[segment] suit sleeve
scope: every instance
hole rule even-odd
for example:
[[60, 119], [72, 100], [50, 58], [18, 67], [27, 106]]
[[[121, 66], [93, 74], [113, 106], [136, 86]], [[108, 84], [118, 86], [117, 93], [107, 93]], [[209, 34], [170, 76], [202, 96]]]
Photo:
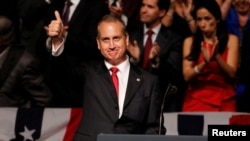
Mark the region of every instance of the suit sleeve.
[[31, 106], [48, 106], [52, 98], [52, 95], [50, 90], [46, 84], [43, 76], [38, 69], [37, 63], [34, 58], [29, 58], [28, 55], [26, 57], [22, 58], [24, 62], [28, 60], [32, 60], [26, 67], [23, 73], [22, 78], [22, 85], [25, 90], [28, 94], [27, 97], [32, 100], [32, 104]]

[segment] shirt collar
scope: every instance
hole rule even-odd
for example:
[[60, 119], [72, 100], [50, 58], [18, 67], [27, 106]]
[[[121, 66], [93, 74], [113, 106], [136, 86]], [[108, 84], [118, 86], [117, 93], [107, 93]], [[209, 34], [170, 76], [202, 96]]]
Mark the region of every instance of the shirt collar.
[[79, 5], [77, 4], [81, 1], [79, 0], [72, 0], [70, 1], [74, 4], [72, 5]]
[[[152, 30], [156, 36], [158, 34], [162, 25], [163, 24], [158, 24], [156, 27], [152, 28]], [[146, 32], [150, 29], [149, 28], [148, 29], [144, 23], [144, 35], [148, 33]]]
[[[126, 60], [118, 65], [116, 66], [115, 67], [116, 67], [119, 69], [119, 72], [123, 72], [124, 70], [129, 68], [130, 64], [129, 60], [129, 56], [127, 54], [126, 56]], [[108, 69], [110, 69], [110, 68], [115, 66], [112, 65], [106, 61], [104, 61], [105, 64]]]

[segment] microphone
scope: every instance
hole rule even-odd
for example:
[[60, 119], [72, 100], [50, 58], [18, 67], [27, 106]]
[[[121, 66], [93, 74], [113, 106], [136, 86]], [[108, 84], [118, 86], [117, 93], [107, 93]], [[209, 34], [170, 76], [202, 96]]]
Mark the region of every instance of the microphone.
[[170, 83], [169, 83], [163, 97], [163, 101], [162, 101], [160, 114], [159, 127], [159, 134], [160, 136], [162, 131], [163, 117], [164, 117], [163, 114], [164, 107], [166, 99], [167, 96], [170, 95], [176, 94], [176, 93], [178, 90], [177, 86], [173, 85]]

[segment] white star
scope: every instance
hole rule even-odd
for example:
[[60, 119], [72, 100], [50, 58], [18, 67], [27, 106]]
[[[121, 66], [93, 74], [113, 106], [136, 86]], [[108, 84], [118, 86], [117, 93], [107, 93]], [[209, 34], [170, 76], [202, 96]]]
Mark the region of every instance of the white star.
[[35, 131], [35, 129], [31, 130], [29, 130], [25, 125], [24, 129], [25, 127], [25, 131], [23, 132], [18, 133], [24, 137], [24, 141], [28, 140], [28, 139], [33, 141], [33, 139], [32, 135]]

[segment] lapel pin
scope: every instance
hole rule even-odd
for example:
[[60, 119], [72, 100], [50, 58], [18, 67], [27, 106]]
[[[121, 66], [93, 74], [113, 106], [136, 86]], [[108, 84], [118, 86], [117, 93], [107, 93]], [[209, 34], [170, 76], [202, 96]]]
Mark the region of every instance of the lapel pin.
[[140, 78], [137, 78], [136, 81], [139, 82], [140, 80]]

